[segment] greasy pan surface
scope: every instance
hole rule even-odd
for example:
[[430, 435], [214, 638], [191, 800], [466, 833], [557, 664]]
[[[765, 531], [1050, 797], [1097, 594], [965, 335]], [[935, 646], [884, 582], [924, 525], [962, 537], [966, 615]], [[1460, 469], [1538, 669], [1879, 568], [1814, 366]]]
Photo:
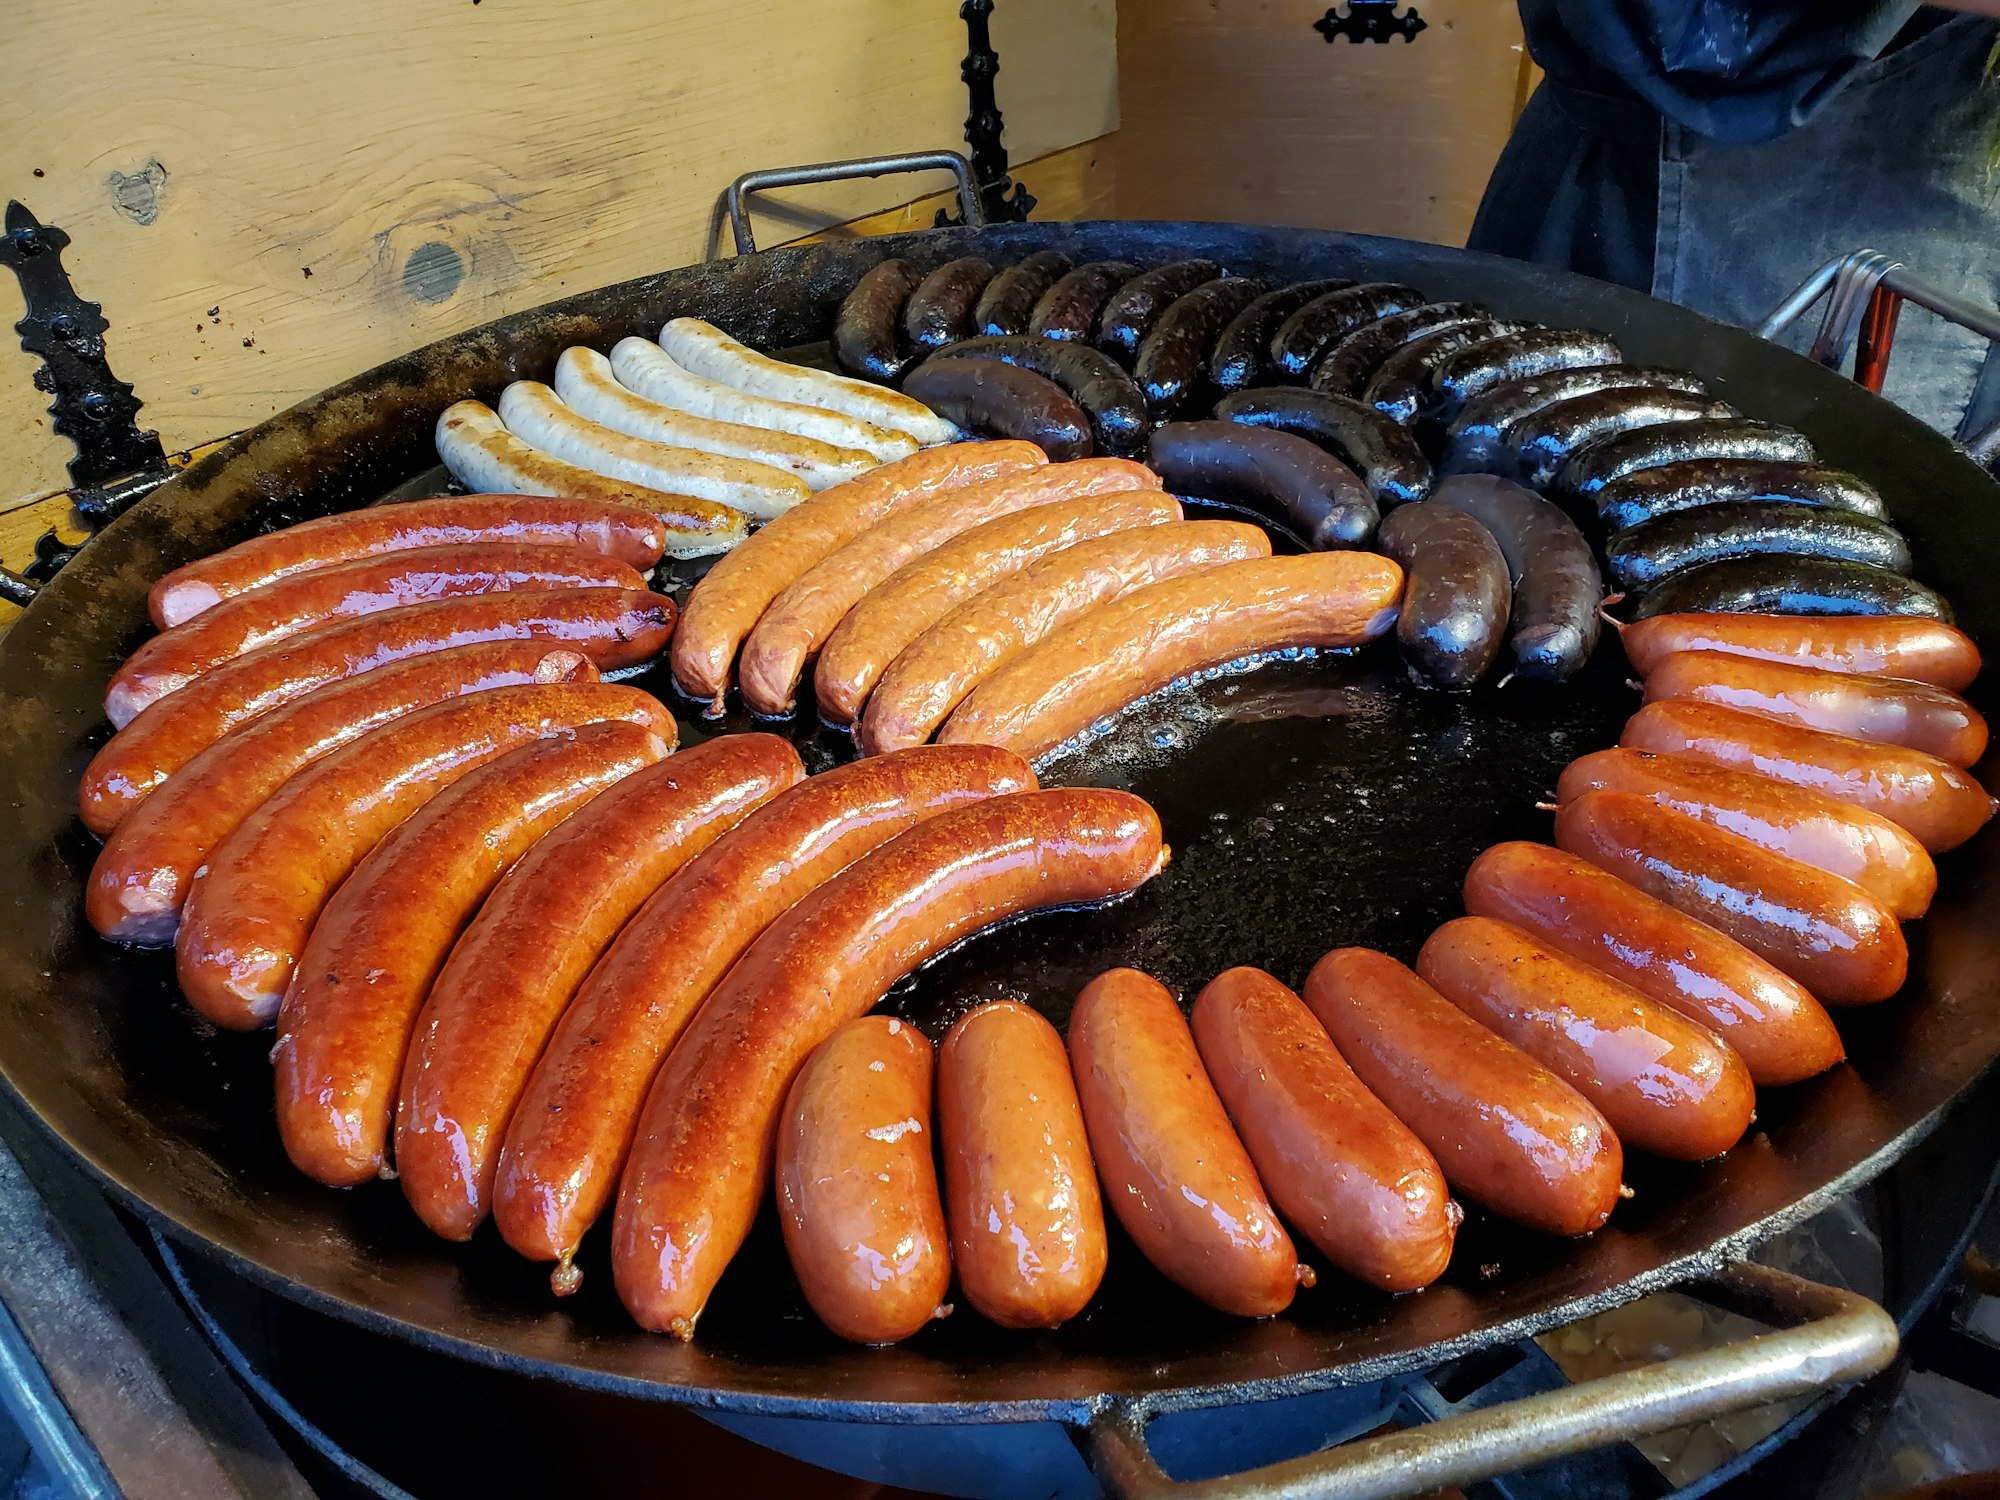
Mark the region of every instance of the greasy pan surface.
[[[272, 1126], [267, 1036], [206, 1035], [174, 995], [167, 957], [121, 953], [84, 927], [80, 891], [96, 847], [73, 812], [77, 773], [106, 732], [98, 705], [107, 676], [144, 634], [143, 590], [162, 571], [270, 525], [375, 499], [433, 468], [430, 425], [445, 403], [548, 372], [562, 347], [654, 332], [667, 316], [700, 314], [766, 348], [822, 339], [845, 288], [882, 255], [902, 253], [923, 269], [964, 253], [1012, 261], [1031, 248], [1146, 261], [1200, 253], [1247, 275], [1407, 279], [1434, 297], [1481, 300], [1501, 316], [1603, 328], [1637, 361], [1691, 368], [1746, 412], [1805, 430], [1827, 458], [1878, 484], [1915, 548], [1918, 574], [1951, 597], [1986, 651], [2000, 650], [2000, 492], [1945, 441], [1827, 370], [1673, 308], [1584, 279], [1430, 246], [1301, 231], [1108, 223], [933, 232], [778, 252], [668, 273], [569, 300], [430, 346], [275, 418], [167, 485], [87, 548], [0, 642], [0, 762], [11, 816], [0, 836], [0, 1072], [41, 1122], [129, 1204], [175, 1237], [313, 1305], [426, 1344], [534, 1374], [728, 1408], [881, 1420], [1073, 1418], [1112, 1393], [1227, 1401], [1380, 1376], [1553, 1324], [1714, 1266], [1878, 1171], [1925, 1132], [2000, 1050], [2000, 838], [1991, 830], [1943, 861], [1944, 895], [1914, 935], [1913, 983], [1896, 1002], [1842, 1020], [1853, 1064], [1793, 1089], [1764, 1092], [1753, 1136], [1718, 1163], [1689, 1167], [1639, 1160], [1628, 1169], [1637, 1197], [1587, 1241], [1544, 1240], [1474, 1216], [1444, 1282], [1415, 1297], [1383, 1299], [1329, 1274], [1283, 1318], [1253, 1325], [1209, 1313], [1167, 1285], [1119, 1238], [1103, 1292], [1084, 1317], [1052, 1335], [1001, 1333], [966, 1311], [892, 1351], [841, 1346], [807, 1314], [767, 1222], [729, 1273], [691, 1346], [639, 1333], [615, 1304], [599, 1233], [584, 1256], [585, 1289], [563, 1305], [489, 1231], [462, 1248], [431, 1239], [388, 1183], [331, 1193], [289, 1168]], [[1061, 1021], [1080, 982], [1114, 962], [1146, 967], [1186, 995], [1230, 963], [1260, 963], [1294, 985], [1328, 947], [1367, 942], [1408, 959], [1434, 925], [1458, 911], [1458, 877], [1487, 843], [1548, 832], [1532, 806], [1573, 756], [1609, 744], [1636, 701], [1614, 645], [1565, 688], [1522, 683], [1454, 699], [1413, 689], [1388, 650], [1215, 681], [1156, 702], [1045, 778], [1130, 787], [1158, 805], [1176, 858], [1167, 873], [1120, 907], [1036, 918], [950, 954], [892, 1001], [935, 1036], [971, 1000], [1022, 992]], [[832, 734], [797, 726], [815, 769], [840, 752]], [[644, 681], [675, 703], [692, 742], [702, 722], [659, 673]]]

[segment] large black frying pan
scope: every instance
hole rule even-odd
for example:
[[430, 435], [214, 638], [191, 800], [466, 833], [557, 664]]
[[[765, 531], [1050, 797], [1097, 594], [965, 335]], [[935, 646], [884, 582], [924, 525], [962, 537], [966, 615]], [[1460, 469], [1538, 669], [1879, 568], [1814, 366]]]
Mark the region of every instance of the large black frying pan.
[[[1370, 1379], [1520, 1336], [1714, 1269], [1871, 1176], [1933, 1128], [2000, 1050], [2000, 837], [1991, 832], [1944, 861], [1943, 898], [1915, 932], [1913, 981], [1900, 999], [1842, 1021], [1854, 1062], [1808, 1084], [1763, 1094], [1756, 1133], [1717, 1164], [1633, 1163], [1634, 1199], [1591, 1239], [1556, 1242], [1475, 1218], [1444, 1282], [1417, 1296], [1387, 1300], [1329, 1275], [1284, 1318], [1251, 1324], [1208, 1313], [1161, 1281], [1124, 1242], [1092, 1310], [1054, 1335], [1004, 1334], [962, 1314], [889, 1351], [842, 1346], [806, 1315], [768, 1224], [752, 1238], [689, 1346], [637, 1332], [617, 1307], [598, 1248], [579, 1296], [561, 1304], [487, 1232], [466, 1248], [433, 1241], [388, 1184], [332, 1193], [289, 1169], [272, 1128], [265, 1038], [209, 1034], [176, 999], [168, 961], [102, 945], [82, 923], [80, 889], [95, 847], [72, 811], [78, 771], [106, 733], [98, 701], [109, 672], [144, 635], [143, 591], [164, 570], [278, 522], [373, 501], [434, 471], [430, 427], [445, 404], [548, 372], [562, 347], [655, 332], [666, 317], [698, 314], [767, 349], [823, 339], [838, 300], [865, 267], [892, 253], [928, 266], [973, 251], [1007, 262], [1035, 248], [1144, 262], [1202, 253], [1250, 275], [1392, 277], [1517, 318], [1606, 329], [1635, 360], [1691, 368], [1744, 411], [1804, 429], [1827, 456], [1878, 484], [1914, 545], [1920, 574], [1955, 600], [1974, 638], [2000, 649], [2000, 489], [1946, 441], [1828, 370], [1675, 308], [1582, 278], [1431, 246], [1312, 232], [1196, 225], [1088, 224], [940, 231], [766, 253], [661, 274], [520, 314], [377, 368], [260, 426], [166, 485], [88, 546], [0, 642], [0, 751], [8, 813], [0, 837], [0, 1072], [44, 1128], [165, 1234], [305, 1303], [423, 1345], [561, 1380], [731, 1411], [895, 1422], [1077, 1420], [1114, 1395], [1225, 1403]], [[1371, 943], [1408, 958], [1431, 927], [1457, 910], [1456, 882], [1474, 853], [1499, 838], [1546, 834], [1534, 804], [1573, 755], [1610, 743], [1634, 702], [1616, 646], [1564, 687], [1519, 683], [1455, 698], [1416, 690], [1385, 649], [1330, 662], [1282, 665], [1168, 696], [1050, 777], [1132, 787], [1159, 806], [1176, 857], [1167, 874], [1112, 910], [1045, 916], [971, 942], [890, 1002], [934, 1032], [974, 998], [1024, 992], [1061, 1020], [1080, 981], [1110, 963], [1135, 963], [1188, 993], [1224, 966], [1249, 961], [1296, 984], [1319, 953], [1340, 943]], [[844, 752], [824, 731], [798, 728], [816, 766]]]

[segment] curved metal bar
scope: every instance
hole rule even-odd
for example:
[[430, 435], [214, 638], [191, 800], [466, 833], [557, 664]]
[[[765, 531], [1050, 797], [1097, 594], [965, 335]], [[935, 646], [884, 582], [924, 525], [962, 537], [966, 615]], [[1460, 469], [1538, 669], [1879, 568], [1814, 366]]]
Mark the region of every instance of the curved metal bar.
[[1884, 276], [1901, 265], [1880, 251], [1858, 251], [1848, 257], [1835, 278], [1821, 327], [1808, 351], [1808, 357], [1830, 368], [1838, 369], [1857, 333], [1871, 296]]
[[738, 256], [757, 251], [745, 201], [749, 193], [784, 187], [865, 178], [908, 172], [944, 170], [954, 174], [964, 224], [981, 228], [987, 222], [969, 163], [962, 155], [948, 150], [888, 155], [828, 163], [753, 171], [740, 176], [725, 190], [724, 203]]
[[1145, 1440], [1151, 1411], [1137, 1403], [1114, 1404], [1101, 1413], [1088, 1432], [1088, 1458], [1106, 1492], [1129, 1500], [1406, 1500], [1440, 1488], [1466, 1485], [1579, 1452], [1725, 1415], [1774, 1400], [1807, 1394], [1877, 1373], [1894, 1359], [1899, 1341], [1895, 1322], [1880, 1306], [1864, 1297], [1753, 1263], [1742, 1263], [1710, 1283], [1686, 1288], [1778, 1325], [1782, 1330], [1426, 1425], [1351, 1442], [1324, 1452], [1232, 1476], [1188, 1483], [1175, 1482], [1156, 1463]]

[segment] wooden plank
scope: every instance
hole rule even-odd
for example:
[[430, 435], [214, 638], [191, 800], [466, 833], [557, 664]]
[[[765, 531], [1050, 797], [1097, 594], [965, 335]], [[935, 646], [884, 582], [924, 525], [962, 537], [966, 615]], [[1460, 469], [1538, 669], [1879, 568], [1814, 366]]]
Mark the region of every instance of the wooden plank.
[[[557, 7], [516, 0], [418, 6], [395, 0], [304, 7], [242, 0], [137, 9], [100, 0], [18, 0], [9, 17], [11, 110], [34, 129], [0, 132], [0, 185], [75, 239], [65, 259], [84, 295], [104, 303], [114, 370], [135, 384], [170, 451], [243, 428], [334, 382], [431, 339], [570, 292], [701, 258], [722, 187], [746, 169], [960, 144], [966, 112], [963, 24], [949, 3], [690, 0], [574, 0]], [[1012, 0], [993, 21], [1009, 147], [1024, 160], [1103, 135], [1116, 122], [1113, 0]], [[11, 460], [0, 498], [36, 494], [63, 484], [68, 445], [49, 432], [27, 355], [0, 348], [0, 451]], [[908, 181], [881, 179], [786, 194], [811, 228], [910, 199]], [[0, 284], [0, 323], [20, 316], [10, 277]]]
[[1367, 232], [1462, 244], [1489, 172], [1517, 112], [1521, 35], [1516, 8], [1498, 3], [1421, 5], [1429, 26], [1415, 41], [1380, 44], [1326, 43], [1311, 26], [1326, 10], [1325, 0], [1269, 0], [1221, 5], [1211, 0], [1152, 0], [1120, 6], [1118, 45], [1121, 126], [1115, 140], [1119, 217], [1266, 222]]

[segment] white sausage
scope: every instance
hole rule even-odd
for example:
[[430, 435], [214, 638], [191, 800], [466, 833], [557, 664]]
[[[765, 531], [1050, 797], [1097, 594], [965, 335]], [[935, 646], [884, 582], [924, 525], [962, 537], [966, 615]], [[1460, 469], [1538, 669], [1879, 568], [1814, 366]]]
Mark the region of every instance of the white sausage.
[[771, 465], [798, 475], [813, 492], [847, 481], [876, 466], [876, 459], [866, 452], [742, 423], [710, 420], [645, 399], [618, 383], [609, 360], [594, 350], [575, 345], [561, 354], [552, 383], [559, 398], [580, 416], [636, 438]]
[[915, 454], [919, 445], [911, 435], [812, 406], [772, 400], [699, 376], [681, 367], [657, 344], [635, 337], [622, 339], [612, 350], [609, 359], [618, 382], [646, 399], [711, 419], [748, 424], [864, 451], [884, 463]]
[[610, 477], [736, 507], [757, 520], [773, 519], [812, 494], [800, 477], [769, 465], [661, 444], [613, 430], [576, 414], [546, 384], [518, 380], [504, 389], [497, 407], [501, 422], [516, 436], [553, 456]]
[[925, 446], [959, 440], [960, 430], [912, 398], [868, 382], [784, 362], [759, 353], [700, 319], [677, 318], [664, 325], [658, 341], [668, 354], [691, 372], [759, 395], [842, 412], [880, 426], [908, 433]]
[[658, 515], [665, 530], [667, 554], [677, 557], [703, 556], [730, 550], [747, 536], [749, 519], [741, 510], [606, 477], [537, 450], [507, 431], [493, 409], [475, 401], [460, 401], [444, 410], [434, 431], [438, 455], [455, 479], [476, 493], [513, 493], [598, 500], [636, 507]]

